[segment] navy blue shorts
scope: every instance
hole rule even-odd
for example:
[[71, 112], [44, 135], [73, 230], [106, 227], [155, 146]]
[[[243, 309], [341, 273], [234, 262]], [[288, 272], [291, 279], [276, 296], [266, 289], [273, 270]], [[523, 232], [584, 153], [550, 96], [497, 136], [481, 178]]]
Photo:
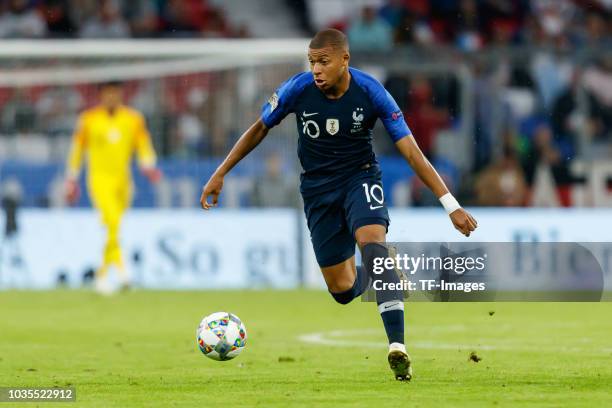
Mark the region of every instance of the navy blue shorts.
[[310, 197], [304, 198], [304, 209], [316, 258], [320, 267], [331, 266], [340, 263], [354, 255], [356, 242], [354, 236], [355, 231], [361, 226], [376, 224], [388, 227], [390, 220], [384, 200], [380, 170], [377, 165], [364, 170], [361, 170], [335, 190]]

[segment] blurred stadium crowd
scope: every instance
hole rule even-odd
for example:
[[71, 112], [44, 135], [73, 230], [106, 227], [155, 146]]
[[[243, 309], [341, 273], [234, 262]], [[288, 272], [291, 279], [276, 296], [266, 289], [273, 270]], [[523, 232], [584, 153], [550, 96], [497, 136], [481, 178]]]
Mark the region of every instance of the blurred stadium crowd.
[[[353, 50], [390, 50], [393, 46], [412, 45], [426, 47], [447, 44], [466, 51], [474, 51], [486, 46], [563, 43], [579, 46], [588, 45], [609, 44], [611, 2], [604, 0], [392, 0], [381, 2], [348, 2], [341, 0], [305, 0], [305, 9], [312, 12], [303, 14], [304, 25], [310, 29], [325, 26], [334, 26], [349, 33]], [[354, 16], [346, 6], [350, 4], [364, 3], [359, 16]]]
[[[0, 38], [186, 38], [305, 37], [322, 27], [334, 26], [348, 33], [355, 64], [376, 74], [397, 100], [422, 149], [441, 171], [453, 190], [468, 204], [497, 206], [554, 205], [603, 205], [598, 201], [578, 194], [589, 182], [583, 163], [610, 162], [612, 151], [612, 1], [603, 0], [262, 0], [259, 9], [262, 22], [274, 7], [279, 24], [258, 24], [258, 16], [240, 18], [241, 5], [236, 1], [196, 0], [50, 0], [46, 1], [8, 0], [0, 1]], [[215, 161], [226, 152], [240, 132], [227, 114], [238, 79], [231, 74], [202, 73], [180, 78], [160, 78], [163, 90], [152, 97], [151, 83], [140, 81], [126, 82], [126, 100], [146, 114], [160, 156], [169, 160]], [[68, 87], [0, 88], [0, 157], [45, 162], [61, 161], [79, 111], [95, 102], [95, 85], [89, 84]], [[294, 161], [294, 156], [263, 150], [261, 175], [245, 203], [253, 205], [292, 205], [296, 200], [266, 197], [294, 197], [293, 174], [288, 176], [282, 161]], [[438, 205], [416, 178], [399, 173], [395, 180], [404, 176], [406, 188], [390, 191], [395, 205]], [[377, 128], [376, 149], [392, 169], [398, 156], [381, 130]], [[459, 146], [452, 141], [468, 121], [472, 144]], [[248, 113], [253, 117], [263, 100], [258, 100]], [[458, 73], [458, 66], [468, 70], [468, 81]]]
[[168, 37], [175, 38], [201, 36], [206, 37], [245, 37], [249, 34], [244, 31], [245, 27], [234, 27], [229, 24], [222, 7], [217, 6], [214, 1], [197, 0], [31, 0], [3, 0], [0, 4], [0, 38], [93, 38]]

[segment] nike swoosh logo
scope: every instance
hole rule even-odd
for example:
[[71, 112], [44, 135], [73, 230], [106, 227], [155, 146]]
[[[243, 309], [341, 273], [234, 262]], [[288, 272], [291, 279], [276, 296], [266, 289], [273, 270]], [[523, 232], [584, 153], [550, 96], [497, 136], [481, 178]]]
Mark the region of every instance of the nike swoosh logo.
[[304, 111], [302, 115], [304, 117], [309, 117], [315, 115], [319, 114], [317, 113], [319, 112], [313, 113], [308, 113], [308, 114]]
[[373, 210], [380, 208], [384, 207], [382, 206], [384, 205], [374, 206], [370, 205], [370, 209]]

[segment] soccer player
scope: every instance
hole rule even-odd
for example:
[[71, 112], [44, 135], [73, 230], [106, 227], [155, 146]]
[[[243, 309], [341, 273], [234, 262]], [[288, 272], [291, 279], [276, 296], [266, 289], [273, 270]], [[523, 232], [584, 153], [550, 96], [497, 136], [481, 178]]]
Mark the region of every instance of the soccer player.
[[67, 163], [66, 192], [68, 203], [75, 203], [80, 195], [78, 184], [78, 179], [85, 152], [88, 161], [87, 184], [92, 203], [99, 211], [107, 233], [102, 265], [97, 269], [95, 277], [95, 287], [98, 292], [108, 294], [112, 292], [107, 276], [110, 267], [116, 267], [123, 288], [129, 288], [130, 279], [125, 267], [121, 251], [119, 234], [121, 219], [126, 209], [130, 206], [132, 195], [132, 180], [130, 167], [133, 154], [136, 152], [141, 171], [152, 182], [157, 182], [162, 174], [156, 167], [156, 157], [143, 115], [122, 103], [123, 98], [122, 85], [116, 81], [102, 84], [99, 88], [99, 105], [85, 111], [80, 116], [73, 138], [70, 152]]
[[[379, 82], [371, 76], [349, 66], [349, 48], [345, 35], [338, 30], [327, 29], [318, 32], [310, 42], [308, 53], [310, 72], [299, 73], [283, 83], [263, 106], [261, 116], [241, 137], [205, 185], [200, 200], [202, 207], [207, 210], [217, 204], [225, 176], [236, 164], [261, 142], [268, 132], [290, 113], [295, 113], [299, 137], [298, 154], [303, 170], [300, 189], [304, 202], [304, 208], [316, 258], [330, 293], [338, 303], [347, 304], [366, 290], [373, 278], [373, 258], [390, 256], [384, 243], [389, 221], [381, 183], [381, 172], [372, 149], [372, 130], [377, 119], [381, 120], [397, 148], [417, 174], [441, 201], [456, 229], [467, 236], [477, 227], [476, 220], [460, 206], [436, 171], [418, 147], [395, 101]], [[376, 299], [389, 342], [388, 362], [397, 380], [410, 380], [412, 375], [411, 362], [404, 344], [404, 305], [401, 291], [377, 291]], [[387, 282], [399, 282], [400, 278], [394, 268], [381, 273], [377, 278]], [[355, 265], [354, 251], [356, 242], [362, 253], [364, 267]]]

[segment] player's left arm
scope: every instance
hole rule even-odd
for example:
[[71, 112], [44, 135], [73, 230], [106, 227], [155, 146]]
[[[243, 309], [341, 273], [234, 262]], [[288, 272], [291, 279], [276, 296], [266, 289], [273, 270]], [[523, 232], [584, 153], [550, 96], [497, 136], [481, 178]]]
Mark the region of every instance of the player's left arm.
[[435, 169], [419, 148], [396, 102], [388, 91], [379, 82], [371, 82], [371, 96], [379, 116], [389, 135], [402, 155], [420, 178], [432, 191], [443, 205], [456, 229], [466, 236], [470, 236], [477, 226], [476, 220], [466, 211], [460, 205], [449, 191], [444, 182]]
[[84, 156], [87, 148], [87, 129], [90, 118], [86, 113], [82, 113], [79, 117], [73, 134], [69, 153], [66, 164], [65, 191], [66, 200], [69, 204], [73, 204], [77, 202], [80, 196], [80, 190], [78, 181]]
[[399, 151], [420, 178], [432, 191], [440, 201], [449, 215], [456, 229], [465, 235], [469, 237], [472, 231], [476, 229], [477, 223], [474, 217], [461, 207], [457, 201], [449, 191], [441, 177], [427, 158], [421, 151], [412, 135], [408, 135], [397, 140], [395, 144]]
[[138, 163], [142, 172], [150, 181], [154, 183], [160, 180], [162, 175], [160, 170], [156, 167], [157, 157], [152, 143], [150, 134], [147, 129], [143, 115], [138, 115], [136, 119], [137, 123], [136, 126], [135, 145]]

